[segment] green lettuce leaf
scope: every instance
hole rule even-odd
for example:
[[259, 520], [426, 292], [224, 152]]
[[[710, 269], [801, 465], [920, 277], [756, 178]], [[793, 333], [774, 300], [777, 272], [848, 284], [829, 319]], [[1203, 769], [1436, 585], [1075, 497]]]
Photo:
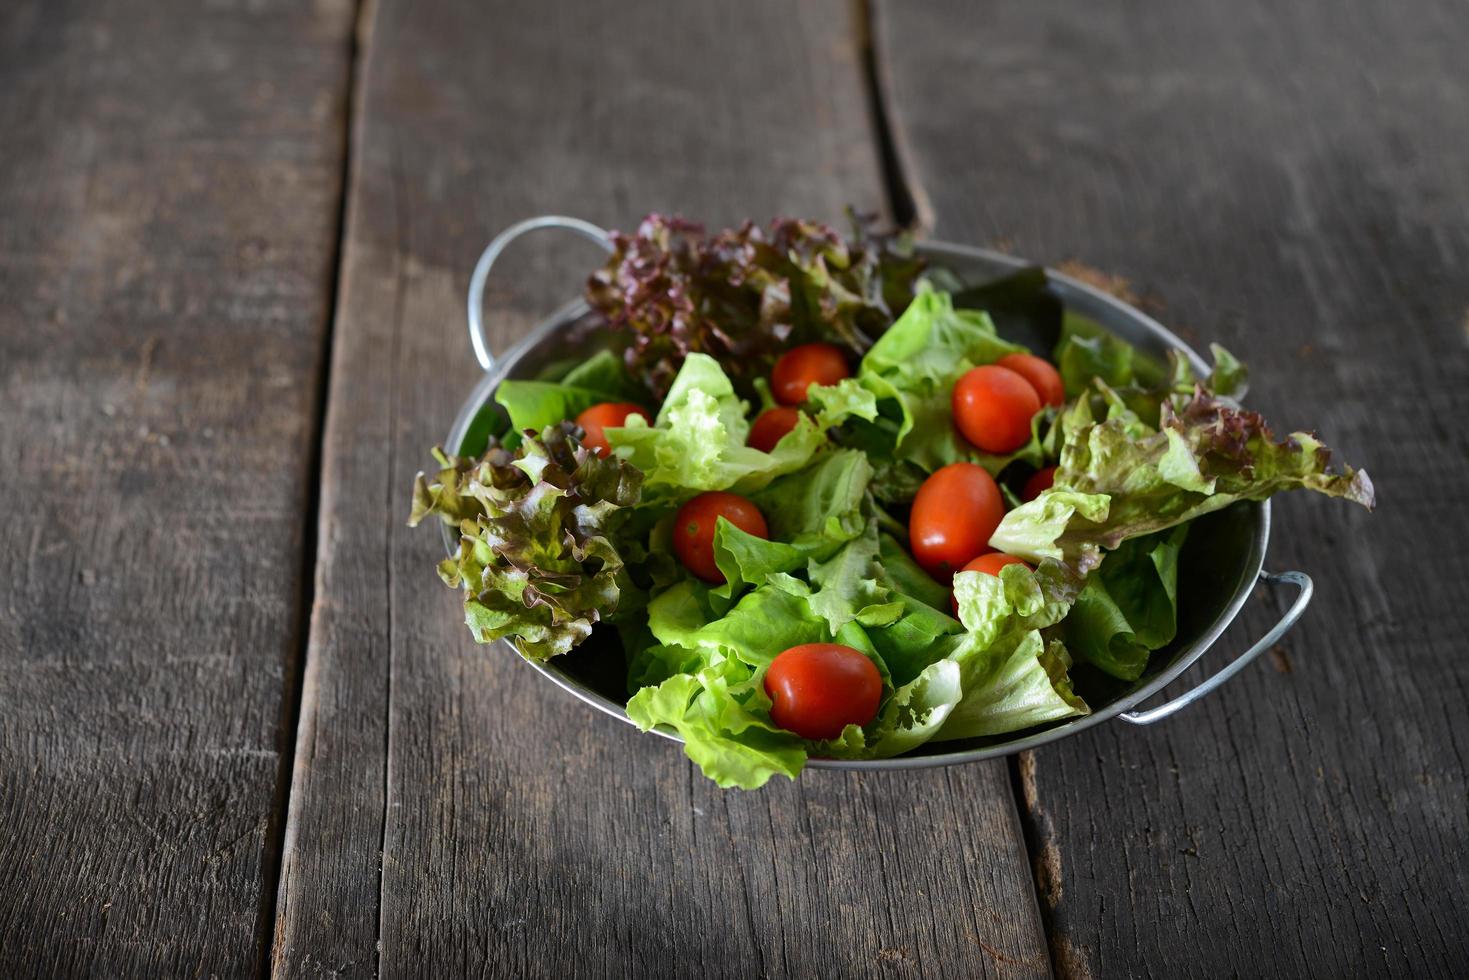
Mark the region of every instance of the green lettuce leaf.
[[513, 430], [519, 432], [527, 430], [537, 431], [564, 420], [575, 420], [580, 413], [595, 405], [612, 400], [607, 393], [573, 386], [557, 382], [512, 380], [508, 378], [497, 387], [495, 399], [507, 412]]
[[1040, 631], [1062, 621], [1075, 598], [1080, 582], [1064, 566], [1050, 560], [1033, 572], [1023, 565], [1006, 566], [998, 577], [975, 572], [962, 572], [955, 576], [955, 594], [966, 633], [956, 639], [947, 657], [959, 665], [964, 696], [935, 738], [948, 740], [1001, 734], [1087, 713], [1086, 703], [1072, 691], [1067, 672], [1071, 660], [1059, 640], [1046, 643]]
[[825, 622], [812, 611], [808, 602], [809, 589], [795, 579], [786, 578], [779, 588], [770, 583], [748, 592], [724, 617], [715, 618], [709, 605], [707, 586], [685, 581], [654, 597], [648, 605], [649, 628], [659, 643], [696, 652], [711, 660], [735, 658], [753, 667], [765, 667], [779, 652], [792, 646], [830, 639]]
[[1156, 385], [1164, 378], [1164, 367], [1156, 358], [1138, 351], [1130, 344], [1117, 337], [1097, 322], [1068, 309], [1063, 317], [1060, 339], [1053, 352], [1053, 358], [1062, 377], [1068, 399], [1090, 390], [1095, 378], [1113, 387], [1135, 384], [1145, 387]]
[[573, 422], [546, 427], [538, 437], [529, 433], [516, 454], [495, 446], [478, 459], [435, 454], [444, 467], [432, 481], [418, 473], [409, 523], [414, 526], [433, 513], [460, 529], [458, 552], [438, 565], [445, 584], [465, 590], [465, 619], [478, 643], [507, 638], [526, 659], [543, 660], [566, 652], [589, 635], [594, 624], [616, 613], [626, 583], [623, 559], [612, 542], [611, 526], [638, 501], [642, 475], [619, 458], [601, 459], [578, 445]]
[[880, 548], [881, 574], [885, 583], [896, 592], [905, 594], [937, 610], [946, 611], [950, 608], [950, 590], [930, 576], [916, 562], [896, 537], [889, 533], [883, 533], [880, 538]]
[[830, 386], [814, 385], [808, 388], [808, 401], [816, 411], [816, 424], [823, 430], [836, 426], [850, 419], [858, 419], [868, 422], [874, 422], [878, 416], [877, 396], [854, 377], [850, 377]]
[[865, 630], [867, 638], [886, 666], [894, 684], [902, 685], [916, 679], [932, 664], [945, 658], [953, 649], [951, 640], [964, 632], [962, 624], [956, 619], [906, 594], [894, 593], [894, 600], [901, 604], [901, 614], [892, 622]]
[[[725, 576], [726, 582], [710, 594], [721, 600], [733, 600], [748, 586], [757, 586], [766, 582], [774, 574], [791, 572], [805, 567], [812, 552], [811, 548], [761, 537], [745, 532], [722, 517], [717, 520], [714, 538], [715, 564]], [[728, 606], [728, 601], [714, 603], [717, 612]]]
[[850, 724], [839, 739], [816, 744], [815, 751], [831, 758], [864, 759], [889, 758], [913, 750], [936, 736], [962, 698], [961, 672], [957, 664], [949, 660], [938, 660], [928, 666], [913, 680], [897, 688], [881, 705], [877, 716], [865, 730]]
[[998, 735], [1091, 713], [1086, 703], [1072, 691], [1068, 675], [1070, 659], [1062, 642], [1053, 640], [1048, 645], [1039, 631], [1033, 630], [1016, 635], [988, 649], [979, 649], [969, 640], [950, 656], [960, 667], [964, 696], [933, 739], [939, 741]]
[[868, 453], [883, 469], [879, 497], [889, 501], [907, 501], [927, 473], [959, 460], [975, 461], [996, 474], [1018, 458], [1036, 467], [1043, 464], [1041, 432], [1052, 414], [1037, 415], [1032, 440], [1015, 453], [997, 457], [979, 452], [962, 437], [952, 423], [951, 400], [953, 384], [966, 370], [1027, 349], [1001, 339], [987, 313], [955, 307], [951, 296], [922, 283], [906, 311], [871, 348], [861, 362], [856, 378], [835, 386], [811, 389], [807, 396], [822, 426], [842, 425], [838, 441]]
[[1125, 542], [1089, 576], [1064, 622], [1066, 644], [1075, 657], [1128, 682], [1141, 677], [1151, 653], [1171, 643], [1177, 632], [1177, 565], [1189, 525], [1182, 525], [1171, 530]]
[[855, 622], [865, 627], [886, 626], [899, 619], [905, 611], [904, 604], [880, 580], [881, 570], [878, 563], [879, 539], [876, 523], [869, 522], [866, 532], [846, 544], [826, 561], [812, 560], [809, 565], [809, 578], [814, 591], [808, 600], [809, 609], [827, 622], [830, 633], [836, 636], [846, 624]]
[[599, 392], [608, 396], [603, 400], [629, 402], [648, 405], [655, 403], [648, 391], [633, 378], [620, 358], [609, 350], [602, 350], [574, 367], [559, 379], [565, 385]]
[[777, 774], [794, 779], [806, 763], [807, 753], [799, 738], [775, 728], [748, 705], [765, 697], [749, 668], [731, 660], [694, 673], [673, 674], [656, 687], [645, 687], [628, 700], [628, 717], [644, 732], [660, 725], [673, 729], [684, 741], [685, 754], [722, 788], [756, 789]]
[[[955, 377], [977, 364], [991, 363], [1010, 353], [1024, 353], [1027, 349], [1000, 339], [989, 316], [981, 311], [955, 308], [951, 295], [921, 284], [911, 304], [864, 356], [859, 375], [884, 377], [896, 381], [932, 380]], [[956, 366], [961, 362], [968, 362], [962, 369]]]
[[738, 398], [728, 377], [713, 358], [702, 354], [688, 355], [652, 426], [633, 416], [626, 427], [607, 430], [608, 440], [617, 455], [645, 473], [645, 500], [675, 499], [710, 490], [730, 490], [747, 495], [768, 485], [776, 477], [803, 468], [826, 442], [826, 437], [810, 418], [803, 415], [793, 430], [768, 454], [745, 445], [749, 429], [746, 404]]
[[989, 541], [990, 547], [1035, 563], [1047, 558], [1063, 561], [1080, 574], [1085, 574], [1101, 562], [1101, 551], [1097, 538], [1106, 526], [1111, 507], [1111, 499], [1108, 495], [1083, 493], [1060, 486], [1054, 486], [1033, 500], [1009, 511], [1002, 519]]
[[538, 431], [565, 420], [573, 420], [586, 409], [603, 402], [628, 402], [648, 405], [648, 395], [630, 377], [616, 356], [604, 350], [575, 366], [559, 381], [506, 379], [496, 388], [495, 401], [504, 408], [510, 420], [511, 430], [518, 433], [530, 429]]
[[824, 558], [863, 531], [867, 521], [863, 507], [873, 468], [863, 454], [852, 450], [837, 450], [821, 455], [806, 469], [777, 479], [750, 497], [766, 518], [772, 539], [789, 542], [803, 549], [808, 555]]

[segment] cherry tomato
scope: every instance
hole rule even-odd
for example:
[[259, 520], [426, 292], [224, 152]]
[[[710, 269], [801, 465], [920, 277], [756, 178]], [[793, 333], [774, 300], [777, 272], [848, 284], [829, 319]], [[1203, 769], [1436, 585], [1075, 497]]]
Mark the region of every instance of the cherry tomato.
[[1024, 377], [1007, 368], [994, 365], [984, 365], [970, 370], [959, 379], [953, 390], [951, 403], [954, 420], [960, 431], [969, 442], [986, 453], [1005, 454], [1017, 450], [1031, 438], [1031, 419], [1042, 407], [1036, 391]]
[[795, 427], [800, 417], [800, 411], [792, 407], [775, 407], [762, 412], [753, 423], [747, 441], [748, 445], [766, 453], [772, 452], [781, 439]]
[[711, 491], [696, 496], [683, 505], [676, 515], [673, 536], [674, 550], [681, 562], [696, 576], [711, 583], [722, 583], [727, 580], [715, 562], [714, 539], [718, 518], [723, 517], [743, 531], [762, 538], [769, 538], [768, 526], [762, 514], [752, 502], [736, 494], [722, 491]]
[[796, 347], [788, 351], [776, 362], [771, 375], [772, 392], [777, 401], [784, 405], [797, 405], [805, 401], [808, 387], [813, 384], [822, 385], [834, 384], [851, 375], [842, 349], [830, 344], [814, 343]]
[[957, 569], [987, 550], [988, 542], [1004, 513], [1002, 497], [994, 479], [978, 464], [959, 462], [940, 468], [921, 485], [912, 505], [909, 528], [910, 548], [916, 561], [937, 580], [948, 583]]
[[[990, 551], [977, 557], [965, 565], [960, 571], [975, 571], [999, 577], [1000, 569], [1007, 565], [1014, 564], [1029, 565], [1018, 557], [994, 551]], [[959, 613], [957, 597], [951, 597], [951, 602], [956, 618]]]
[[1045, 359], [1030, 354], [1012, 353], [1000, 358], [996, 363], [1019, 374], [1027, 380], [1035, 390], [1043, 405], [1061, 406], [1065, 400], [1064, 383], [1057, 369]]
[[652, 422], [646, 411], [636, 404], [626, 403], [604, 402], [593, 406], [580, 413], [575, 421], [586, 433], [581, 444], [601, 457], [610, 455], [611, 448], [603, 429], [622, 427], [630, 416], [636, 415]]
[[875, 717], [882, 694], [881, 676], [871, 659], [855, 648], [833, 643], [810, 643], [789, 648], [777, 656], [768, 669], [764, 679], [765, 690], [772, 702], [771, 717], [776, 725], [808, 740], [837, 738], [848, 724], [865, 725]]
[[1056, 469], [1055, 465], [1038, 470], [1030, 476], [1024, 485], [1021, 496], [1024, 503], [1035, 499], [1044, 491], [1053, 486]]

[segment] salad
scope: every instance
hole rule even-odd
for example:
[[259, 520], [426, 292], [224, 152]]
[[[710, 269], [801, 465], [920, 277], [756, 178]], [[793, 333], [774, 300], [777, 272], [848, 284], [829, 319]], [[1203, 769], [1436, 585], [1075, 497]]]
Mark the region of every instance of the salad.
[[[1089, 713], [1072, 684], [1073, 669], [1133, 682], [1176, 633], [1179, 556], [1194, 520], [1237, 502], [1300, 487], [1372, 507], [1372, 484], [1363, 470], [1329, 470], [1329, 450], [1303, 431], [1278, 440], [1259, 415], [1241, 407], [1246, 369], [1217, 345], [1212, 372], [1199, 378], [1182, 355], [1159, 362], [1061, 307], [1038, 268], [976, 286], [923, 263], [901, 237], [877, 234], [861, 219], [848, 238], [817, 222], [786, 220], [711, 234], [688, 222], [651, 215], [633, 235], [614, 234], [614, 254], [588, 281], [587, 296], [613, 347], [532, 380], [504, 380], [494, 396], [505, 421], [472, 456], [434, 451], [440, 469], [415, 481], [410, 524], [435, 515], [458, 531], [458, 552], [438, 565], [442, 580], [465, 593], [465, 620], [476, 641], [506, 640], [526, 659], [547, 660], [582, 646], [626, 682], [628, 716], [642, 729], [675, 729], [691, 759], [720, 786], [758, 787], [777, 774], [795, 778], [809, 757], [884, 759], [939, 741], [1000, 735]], [[1016, 341], [1038, 335], [1058, 338], [1051, 350], [1030, 350]]]

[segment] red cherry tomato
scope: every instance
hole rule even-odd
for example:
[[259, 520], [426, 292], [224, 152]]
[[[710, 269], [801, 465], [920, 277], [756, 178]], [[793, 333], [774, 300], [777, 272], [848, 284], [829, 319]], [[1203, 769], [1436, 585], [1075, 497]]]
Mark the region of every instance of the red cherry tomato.
[[722, 583], [727, 580], [714, 561], [714, 538], [718, 518], [723, 517], [743, 531], [762, 538], [769, 538], [768, 527], [760, 511], [752, 502], [736, 494], [720, 491], [711, 491], [696, 496], [683, 505], [676, 515], [673, 536], [674, 550], [681, 562], [696, 576], [711, 583]]
[[1004, 506], [1000, 492], [993, 478], [978, 464], [960, 462], [943, 467], [927, 478], [920, 488], [912, 505], [909, 528], [910, 548], [916, 561], [937, 580], [947, 583], [955, 571], [988, 549], [988, 541], [1003, 516]]
[[970, 370], [959, 379], [953, 390], [951, 404], [954, 420], [960, 431], [969, 442], [986, 453], [1005, 454], [1017, 450], [1031, 438], [1031, 419], [1042, 407], [1036, 391], [1024, 377], [1007, 368], [994, 365], [984, 365]]
[[1065, 400], [1064, 383], [1057, 369], [1045, 359], [1030, 354], [1012, 353], [1000, 358], [996, 363], [1021, 375], [1030, 383], [1044, 405], [1061, 406]]
[[834, 384], [851, 375], [842, 349], [830, 344], [814, 343], [798, 346], [788, 351], [776, 362], [771, 375], [772, 392], [777, 401], [784, 405], [797, 405], [805, 401], [808, 387], [813, 384], [822, 385]]
[[605, 402], [593, 406], [580, 413], [574, 421], [587, 433], [581, 443], [587, 448], [598, 455], [605, 457], [610, 454], [611, 448], [603, 429], [622, 427], [630, 416], [636, 415], [652, 422], [646, 411], [637, 404]]
[[1024, 503], [1035, 499], [1043, 492], [1053, 486], [1056, 469], [1055, 465], [1038, 470], [1024, 484], [1021, 496]]
[[[1029, 565], [1021, 559], [1015, 556], [991, 551], [977, 557], [965, 565], [960, 571], [975, 571], [999, 577], [1000, 569], [1007, 565], [1014, 564]], [[951, 597], [951, 602], [956, 618], [959, 612], [957, 597]]]
[[875, 717], [882, 694], [881, 676], [871, 659], [852, 647], [830, 643], [810, 643], [789, 648], [776, 657], [768, 669], [764, 679], [765, 690], [772, 702], [771, 717], [775, 724], [804, 738], [815, 740], [837, 738], [848, 724], [864, 726]]
[[784, 436], [795, 427], [800, 417], [800, 411], [791, 407], [775, 407], [762, 412], [753, 423], [747, 441], [748, 445], [763, 452], [770, 453]]

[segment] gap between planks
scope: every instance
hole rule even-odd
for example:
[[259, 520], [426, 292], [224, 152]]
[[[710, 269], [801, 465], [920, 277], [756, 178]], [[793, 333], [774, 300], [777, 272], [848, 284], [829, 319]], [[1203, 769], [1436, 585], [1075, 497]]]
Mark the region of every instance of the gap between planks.
[[[883, 65], [883, 42], [873, 14], [872, 0], [853, 0], [859, 33], [860, 56], [873, 135], [878, 144], [883, 183], [889, 210], [895, 223], [910, 229], [915, 235], [926, 235], [935, 225], [931, 199], [917, 179], [904, 130], [892, 115], [889, 87]], [[1056, 862], [1056, 846], [1034, 790], [1034, 753], [1029, 751], [1006, 757], [1015, 828], [1022, 841], [1030, 873], [1032, 901], [1046, 942], [1047, 967], [1052, 976], [1057, 976], [1057, 954], [1050, 892], [1058, 875], [1052, 870]]]
[[353, 28], [347, 39], [348, 51], [344, 89], [345, 99], [338, 132], [340, 162], [324, 337], [316, 378], [307, 473], [313, 475], [306, 485], [300, 572], [301, 589], [294, 624], [294, 654], [287, 666], [286, 695], [282, 704], [278, 740], [278, 768], [274, 798], [266, 834], [264, 873], [256, 932], [256, 977], [271, 975], [281, 879], [287, 839], [287, 820], [292, 792], [312, 616], [316, 599], [323, 455], [336, 323], [340, 306], [350, 187], [353, 174], [355, 131], [361, 113], [361, 65], [369, 37], [370, 19], [376, 0], [353, 0]]

